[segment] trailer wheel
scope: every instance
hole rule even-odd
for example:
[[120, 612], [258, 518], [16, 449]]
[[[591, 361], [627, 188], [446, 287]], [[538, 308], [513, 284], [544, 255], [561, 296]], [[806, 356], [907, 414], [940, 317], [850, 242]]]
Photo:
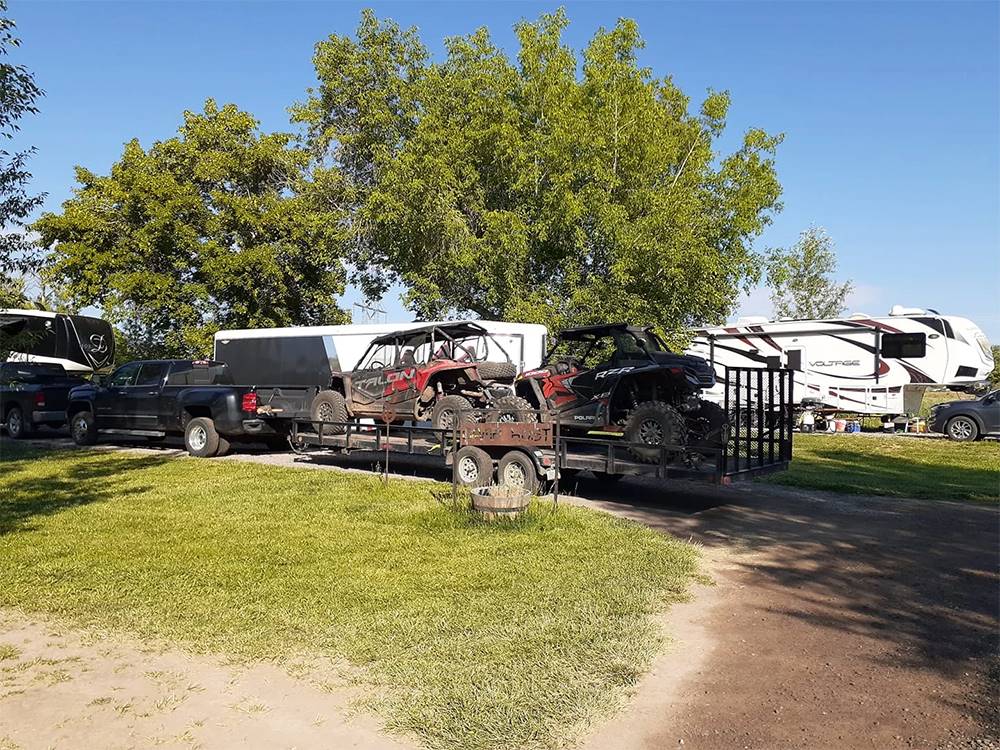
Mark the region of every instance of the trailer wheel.
[[501, 457], [498, 467], [498, 478], [499, 484], [510, 487], [522, 488], [532, 494], [536, 494], [540, 488], [540, 483], [534, 461], [522, 451], [516, 450], [511, 450]]
[[475, 446], [464, 446], [456, 452], [454, 459], [455, 465], [455, 474], [460, 485], [471, 487], [481, 487], [490, 485], [493, 477], [493, 459], [483, 450]]
[[[461, 395], [449, 395], [441, 398], [434, 405], [431, 416], [431, 421], [433, 429], [453, 429], [457, 423], [461, 412], [469, 412], [473, 409], [470, 401]], [[471, 415], [465, 417], [462, 421], [472, 421]]]
[[220, 437], [217, 432], [212, 419], [204, 417], [191, 418], [185, 428], [184, 439], [185, 447], [190, 455], [196, 457], [210, 457], [217, 454], [220, 444]]
[[611, 473], [599, 471], [594, 471], [593, 473], [595, 478], [599, 481], [604, 482], [616, 482], [623, 479], [624, 475], [619, 473]]
[[[346, 423], [348, 419], [348, 412], [344, 395], [336, 391], [327, 390], [319, 392], [312, 402], [310, 409], [310, 417], [313, 422], [325, 422]], [[346, 432], [346, 426], [340, 426], [324, 428], [324, 432], [331, 434], [342, 434]]]
[[93, 413], [88, 410], [83, 410], [74, 414], [70, 422], [70, 429], [72, 438], [77, 445], [85, 446], [96, 445], [98, 438], [98, 434], [95, 419]]
[[[640, 404], [629, 413], [624, 432], [625, 441], [632, 444], [627, 448], [635, 458], [645, 463], [659, 463], [662, 445], [684, 445], [686, 441], [686, 430], [684, 420], [675, 408], [661, 401], [649, 401]], [[668, 462], [676, 456], [676, 452], [667, 452], [665, 457]]]

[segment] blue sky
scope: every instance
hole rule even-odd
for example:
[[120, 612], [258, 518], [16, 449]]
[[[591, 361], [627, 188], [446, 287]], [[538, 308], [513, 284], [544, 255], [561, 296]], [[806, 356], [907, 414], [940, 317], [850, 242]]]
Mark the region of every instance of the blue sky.
[[[745, 129], [754, 125], [786, 135], [777, 160], [785, 207], [756, 245], [758, 249], [791, 244], [804, 227], [823, 225], [836, 242], [842, 274], [857, 284], [851, 308], [878, 315], [894, 304], [929, 307], [977, 320], [994, 342], [1000, 342], [1000, 22], [999, 3], [703, 2], [699, 3], [568, 3], [568, 42], [579, 50], [599, 26], [612, 26], [620, 15], [635, 18], [646, 41], [641, 61], [659, 75], [670, 75], [696, 101], [710, 88], [730, 90], [733, 101], [725, 145], [734, 146]], [[72, 190], [74, 163], [106, 173], [128, 139], [138, 137], [144, 144], [173, 135], [184, 109], [198, 109], [207, 97], [234, 103], [258, 116], [264, 129], [289, 129], [286, 108], [314, 81], [311, 59], [314, 42], [332, 33], [351, 33], [365, 4], [405, 25], [417, 25], [425, 44], [440, 57], [443, 38], [488, 26], [498, 43], [514, 53], [513, 23], [556, 8], [556, 4], [497, 2], [481, 3], [41, 2], [11, 1], [9, 13], [17, 21], [23, 44], [14, 59], [30, 67], [46, 93], [39, 116], [23, 122], [23, 139], [39, 149], [31, 164], [36, 190], [49, 192], [47, 209], [56, 209]], [[759, 290], [740, 302], [745, 314], [768, 314], [767, 293]], [[387, 299], [391, 322], [409, 319], [395, 299]]]

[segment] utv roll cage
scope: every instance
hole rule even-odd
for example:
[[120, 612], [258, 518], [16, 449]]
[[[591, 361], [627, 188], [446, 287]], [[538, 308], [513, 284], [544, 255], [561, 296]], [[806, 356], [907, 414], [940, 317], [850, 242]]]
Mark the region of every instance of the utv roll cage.
[[655, 360], [646, 343], [650, 340], [659, 346], [661, 351], [668, 352], [669, 348], [655, 333], [651, 326], [643, 327], [633, 326], [623, 323], [602, 324], [566, 329], [558, 333], [552, 346], [546, 354], [543, 363], [549, 363], [560, 344], [567, 341], [578, 342], [590, 342], [590, 344], [578, 358], [585, 361], [600, 340], [610, 337], [615, 340], [615, 351], [621, 351], [615, 334], [627, 334], [636, 342], [637, 348], [654, 364]]
[[379, 336], [372, 340], [358, 361], [358, 365], [364, 362], [369, 353], [380, 346], [395, 345], [395, 358], [398, 362], [401, 347], [405, 346], [414, 349], [429, 343], [432, 358], [438, 349], [438, 344], [450, 344], [453, 356], [457, 348], [462, 348], [476, 361], [472, 353], [460, 343], [470, 338], [483, 337], [489, 339], [505, 356], [508, 363], [512, 362], [509, 354], [494, 336], [484, 327], [472, 322], [458, 322], [453, 324], [443, 325], [434, 325], [402, 330]]

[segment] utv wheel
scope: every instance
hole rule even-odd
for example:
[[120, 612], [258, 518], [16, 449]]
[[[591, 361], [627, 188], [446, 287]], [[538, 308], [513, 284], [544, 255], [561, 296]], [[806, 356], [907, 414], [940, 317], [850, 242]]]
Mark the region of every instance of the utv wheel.
[[537, 493], [540, 485], [534, 461], [521, 450], [511, 450], [500, 459], [497, 472], [499, 485], [522, 489], [532, 494]]
[[71, 436], [77, 445], [86, 446], [97, 444], [98, 434], [93, 413], [87, 410], [78, 412], [71, 418], [70, 425]]
[[698, 421], [701, 432], [697, 440], [691, 442], [693, 447], [711, 449], [722, 450], [729, 441], [730, 433], [730, 420], [725, 410], [717, 404], [703, 400], [698, 410], [692, 415], [693, 419]]
[[512, 395], [502, 397], [495, 402], [489, 413], [490, 415], [487, 421], [506, 422], [538, 422], [538, 416], [530, 403], [524, 398]]
[[450, 430], [455, 427], [462, 412], [468, 412], [462, 418], [463, 422], [471, 422], [476, 420], [471, 412], [472, 406], [467, 398], [457, 395], [449, 395], [439, 399], [433, 408], [431, 416], [431, 421], [433, 429], [443, 429]]
[[977, 439], [979, 435], [979, 429], [977, 423], [971, 418], [964, 416], [957, 416], [948, 421], [946, 428], [946, 432], [949, 438], [953, 440], [962, 442], [973, 441]]
[[220, 444], [220, 438], [214, 426], [213, 419], [202, 417], [190, 419], [185, 429], [184, 438], [185, 447], [190, 455], [196, 457], [210, 457], [217, 454]]
[[[312, 403], [310, 410], [311, 420], [315, 422], [323, 422], [346, 423], [348, 419], [348, 413], [345, 399], [342, 393], [326, 390], [317, 394]], [[342, 434], [346, 433], [346, 427], [342, 424], [337, 426], [327, 426], [322, 429], [327, 434]]]
[[493, 460], [483, 449], [473, 446], [464, 446], [458, 450], [455, 456], [455, 474], [460, 485], [470, 487], [481, 487], [490, 485], [493, 477]]
[[[684, 445], [686, 441], [686, 430], [684, 420], [674, 407], [663, 402], [651, 401], [642, 403], [630, 412], [625, 426], [624, 439], [630, 444], [628, 450], [638, 460], [645, 463], [659, 463], [662, 445]], [[677, 451], [667, 451], [664, 457], [668, 462], [677, 456]]]
[[17, 406], [13, 406], [8, 412], [5, 424], [8, 436], [13, 439], [22, 439], [28, 436], [30, 432], [30, 427], [26, 422], [21, 408]]

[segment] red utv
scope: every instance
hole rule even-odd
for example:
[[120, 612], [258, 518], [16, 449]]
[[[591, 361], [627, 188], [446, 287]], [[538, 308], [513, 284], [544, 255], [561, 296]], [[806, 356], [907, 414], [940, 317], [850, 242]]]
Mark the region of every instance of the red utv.
[[329, 390], [320, 391], [311, 405], [311, 419], [318, 422], [345, 422], [350, 419], [371, 418], [381, 421], [387, 416], [394, 422], [430, 420], [434, 428], [447, 429], [453, 427], [460, 412], [470, 413], [464, 419], [475, 419], [475, 410], [490, 409], [498, 411], [492, 418], [500, 418], [502, 413], [531, 408], [514, 397], [512, 386], [517, 370], [506, 351], [488, 331], [475, 323], [459, 322], [394, 332], [374, 339], [352, 372], [334, 372]]
[[633, 445], [628, 449], [639, 460], [653, 464], [660, 460], [660, 445], [721, 448], [728, 436], [727, 421], [723, 408], [700, 398], [700, 392], [715, 385], [714, 371], [703, 358], [672, 353], [652, 330], [616, 323], [564, 330], [558, 335], [541, 368], [524, 373], [515, 384], [516, 394], [551, 419], [558, 419], [563, 431], [613, 433]]

